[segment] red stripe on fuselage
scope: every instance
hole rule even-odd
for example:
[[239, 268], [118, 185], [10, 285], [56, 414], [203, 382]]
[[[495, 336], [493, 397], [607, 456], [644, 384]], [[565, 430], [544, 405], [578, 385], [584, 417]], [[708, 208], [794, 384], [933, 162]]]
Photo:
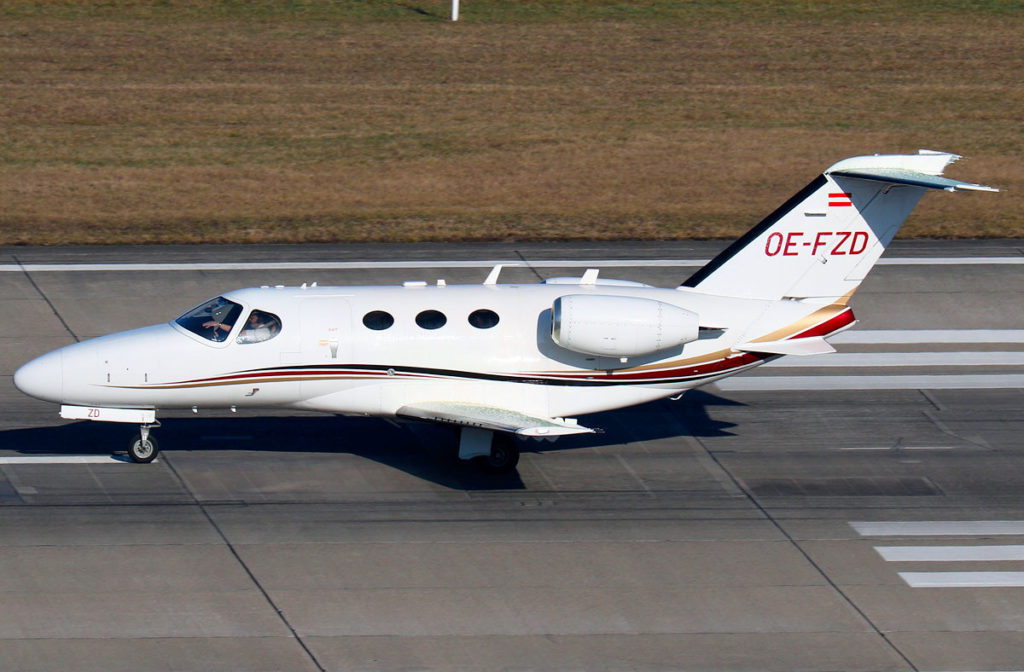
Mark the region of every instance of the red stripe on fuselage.
[[789, 340], [820, 336], [826, 336], [836, 332], [854, 323], [856, 319], [851, 308], [847, 308], [825, 321], [796, 334], [785, 340]]
[[560, 374], [556, 373], [543, 374], [544, 377], [562, 380], [577, 380], [581, 381], [596, 380], [646, 382], [658, 382], [662, 380], [707, 376], [742, 367], [763, 360], [764, 356], [746, 352], [732, 355], [703, 364], [678, 366], [673, 368], [627, 373], [616, 373], [602, 374], [598, 372]]
[[[178, 387], [198, 387], [208, 385], [242, 383], [254, 381], [272, 381], [276, 379], [298, 379], [311, 380], [377, 378], [395, 377], [400, 378], [415, 378], [456, 379], [469, 376], [476, 377], [498, 376], [508, 382], [577, 381], [583, 384], [599, 381], [607, 383], [655, 383], [714, 376], [740, 369], [767, 359], [767, 355], [740, 351], [706, 363], [674, 366], [670, 368], [619, 373], [595, 371], [558, 373], [492, 374], [452, 371], [432, 373], [396, 369], [330, 368], [302, 368], [252, 371], [168, 384], [150, 386], [155, 389]], [[829, 335], [852, 324], [856, 319], [849, 307], [827, 319], [788, 338], [795, 339]]]

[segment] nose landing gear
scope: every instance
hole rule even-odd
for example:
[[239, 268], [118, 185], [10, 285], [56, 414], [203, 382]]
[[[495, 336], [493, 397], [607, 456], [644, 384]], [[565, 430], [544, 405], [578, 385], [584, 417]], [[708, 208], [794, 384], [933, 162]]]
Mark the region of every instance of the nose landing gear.
[[161, 424], [157, 422], [152, 424], [146, 424], [140, 425], [140, 430], [133, 436], [128, 448], [128, 455], [131, 460], [136, 463], [150, 463], [156, 458], [159, 452], [159, 445], [155, 439], [150, 433], [151, 429]]

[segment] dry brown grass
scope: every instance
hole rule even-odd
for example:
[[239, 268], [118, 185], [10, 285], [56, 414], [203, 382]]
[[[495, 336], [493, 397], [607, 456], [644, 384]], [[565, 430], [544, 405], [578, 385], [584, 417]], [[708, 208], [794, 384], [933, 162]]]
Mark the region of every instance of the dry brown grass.
[[863, 153], [942, 149], [971, 157], [950, 175], [1004, 187], [1004, 194], [930, 195], [907, 225], [906, 236], [1024, 236], [1024, 85], [1024, 13], [942, 13], [917, 20], [898, 14], [831, 15], [762, 13], [747, 18], [739, 11], [608, 21], [505, 22], [258, 20], [103, 14], [72, 19], [23, 13], [0, 23], [0, 243], [229, 242], [731, 237], [743, 231], [836, 159]]

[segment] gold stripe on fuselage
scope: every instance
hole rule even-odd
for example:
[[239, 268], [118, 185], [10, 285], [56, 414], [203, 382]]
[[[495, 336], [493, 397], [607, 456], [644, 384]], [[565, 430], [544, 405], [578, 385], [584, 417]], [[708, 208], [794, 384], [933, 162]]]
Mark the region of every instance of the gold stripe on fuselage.
[[[835, 302], [816, 311], [780, 329], [758, 338], [750, 342], [766, 342], [784, 339], [830, 319], [847, 309], [847, 303], [852, 295], [852, 291]], [[697, 365], [726, 358], [737, 353], [731, 349], [724, 349], [691, 358], [686, 358], [622, 369], [616, 369], [614, 374], [622, 374], [663, 369], [670, 369]], [[581, 375], [587, 373], [604, 373], [604, 369], [594, 369], [585, 371], [575, 372]], [[552, 371], [547, 371], [542, 374], [563, 374], [566, 372]]]

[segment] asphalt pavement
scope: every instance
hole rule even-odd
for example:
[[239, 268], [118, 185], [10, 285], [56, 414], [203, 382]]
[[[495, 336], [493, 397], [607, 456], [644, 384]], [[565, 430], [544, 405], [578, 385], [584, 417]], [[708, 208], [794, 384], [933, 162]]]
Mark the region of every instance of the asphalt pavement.
[[507, 263], [502, 282], [530, 282], [602, 266], [602, 275], [674, 287], [725, 245], [716, 242], [432, 245], [0, 248], [0, 632], [0, 670], [189, 670], [883, 670], [1024, 670], [1024, 246], [1018, 241], [896, 242], [852, 300], [859, 324], [835, 340], [839, 354], [772, 365], [669, 400], [579, 419], [606, 432], [526, 445], [517, 474], [490, 477], [457, 460], [453, 429], [299, 413], [169, 413], [156, 433], [164, 450], [153, 465], [135, 465], [123, 459], [130, 426], [62, 421], [55, 405], [22, 396], [10, 382], [15, 368], [36, 355], [76, 340], [168, 320], [228, 289], [265, 284], [393, 284], [411, 280], [481, 283], [493, 263]]

